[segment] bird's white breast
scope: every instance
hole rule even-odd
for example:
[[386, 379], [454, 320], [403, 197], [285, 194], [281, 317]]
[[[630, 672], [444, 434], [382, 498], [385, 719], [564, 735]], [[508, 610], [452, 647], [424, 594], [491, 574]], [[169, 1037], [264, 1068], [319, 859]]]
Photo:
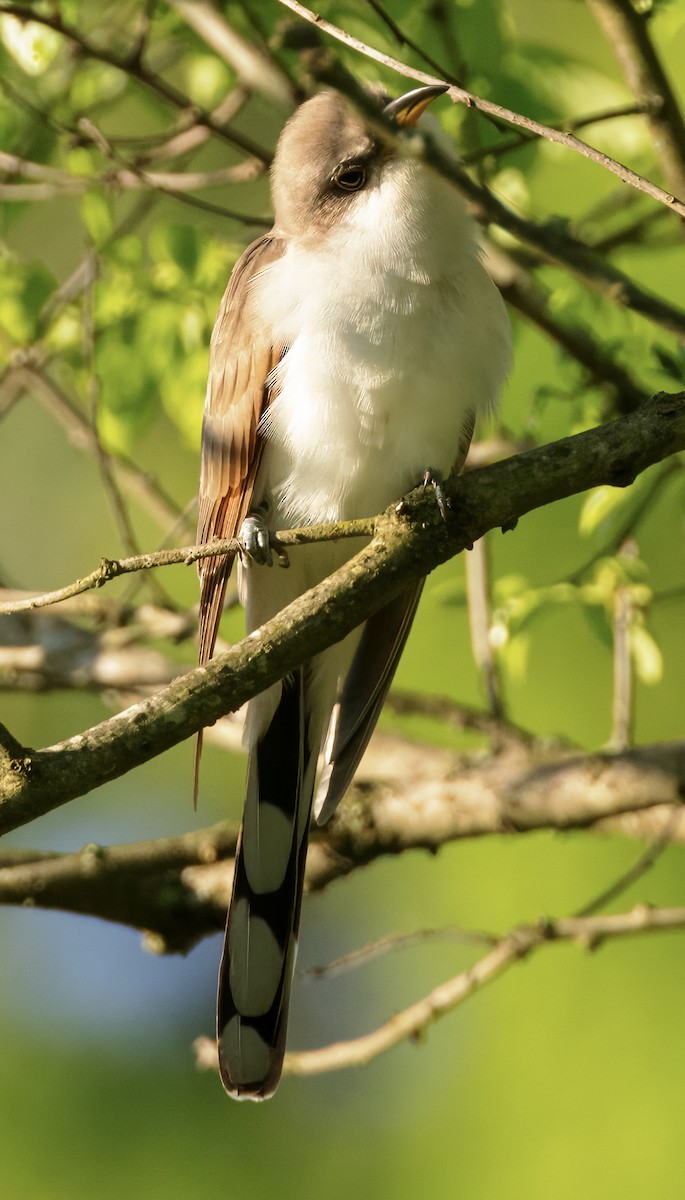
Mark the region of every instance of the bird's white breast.
[[267, 413], [264, 490], [271, 494], [277, 525], [298, 524], [373, 515], [417, 483], [428, 468], [448, 474], [457, 455], [465, 415], [492, 404], [509, 366], [509, 329], [501, 298], [479, 262], [473, 225], [455, 191], [416, 162], [401, 160], [386, 164], [379, 184], [354, 197], [345, 221], [304, 245], [291, 238], [285, 254], [256, 280], [258, 311], [273, 328], [275, 343], [289, 347], [274, 376], [278, 394]]

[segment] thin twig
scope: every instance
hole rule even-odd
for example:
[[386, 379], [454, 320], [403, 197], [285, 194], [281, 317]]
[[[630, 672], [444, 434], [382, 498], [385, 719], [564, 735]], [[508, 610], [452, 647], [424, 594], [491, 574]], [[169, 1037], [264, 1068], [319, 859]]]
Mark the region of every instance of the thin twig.
[[[629, 104], [615, 107], [577, 118], [566, 118], [550, 124], [548, 128], [569, 133], [593, 125], [642, 114], [644, 110], [640, 104]], [[497, 158], [528, 145], [533, 141], [538, 140], [544, 136], [523, 129], [519, 132], [497, 142], [465, 153], [460, 156], [464, 165], [473, 165], [485, 159]]]
[[[612, 723], [609, 747], [617, 751], [626, 750], [632, 743], [634, 716], [634, 684], [630, 634], [634, 616], [634, 604], [632, 590], [628, 584], [616, 588], [614, 595], [613, 618], [613, 687], [611, 717]], [[623, 544], [620, 551], [622, 557], [636, 557], [637, 549], [631, 541]]]
[[[495, 103], [479, 97], [453, 84], [448, 91], [453, 102], [462, 103], [572, 150], [614, 174], [629, 186], [643, 192], [685, 218], [685, 202], [649, 181], [609, 156], [585, 143], [570, 133], [543, 124]], [[326, 33], [362, 54], [405, 76], [426, 84], [442, 83], [444, 80], [407, 66], [390, 56], [375, 49], [326, 20], [303, 5], [297, 0], [278, 0], [281, 4]]]
[[[115, 178], [115, 182], [120, 182], [123, 186], [130, 187], [135, 180], [138, 187], [152, 187], [164, 195], [205, 211], [245, 224], [269, 228], [272, 223], [272, 219], [239, 212], [186, 193], [168, 182], [163, 182], [164, 176], [160, 173], [150, 173], [134, 164], [123, 162], [122, 157], [91, 119], [81, 118], [79, 125], [80, 132], [96, 144], [103, 154], [122, 165], [122, 170]], [[222, 171], [210, 173], [208, 182], [202, 186], [216, 186], [217, 178], [221, 179]], [[253, 165], [257, 159], [248, 160], [247, 177], [253, 177]], [[193, 188], [194, 184], [191, 176], [191, 182], [187, 186]], [[196, 172], [195, 183], [199, 179]], [[243, 163], [243, 175], [246, 169]]]
[[[85, 576], [59, 589], [15, 601], [0, 604], [0, 615], [9, 615], [45, 607], [98, 587], [120, 576], [172, 565], [192, 565], [203, 559], [239, 553], [241, 549], [238, 539], [216, 539], [208, 543], [133, 555], [120, 559], [103, 558], [99, 566]], [[278, 546], [289, 547], [350, 538], [369, 537], [374, 533], [375, 519], [360, 519], [336, 524], [316, 525], [281, 531], [274, 535], [274, 541]]]
[[451, 698], [434, 694], [429, 694], [393, 689], [386, 700], [386, 707], [399, 716], [419, 716], [428, 720], [441, 722], [454, 729], [479, 733], [499, 744], [505, 741], [527, 745], [531, 744], [532, 734], [501, 715], [496, 717], [491, 713], [457, 702]]
[[367, 2], [381, 20], [388, 28], [399, 45], [405, 46], [411, 50], [430, 67], [446, 80], [458, 85], [459, 82], [450, 71], [430, 56], [420, 44], [406, 34], [378, 0], [367, 0]]
[[397, 934], [387, 935], [335, 959], [325, 964], [302, 969], [301, 976], [319, 979], [330, 978], [367, 964], [388, 953], [438, 941], [452, 941], [460, 944], [477, 945], [495, 945], [499, 939], [495, 934], [477, 930], [472, 931], [456, 926], [444, 926], [442, 927], [416, 930], [406, 934]]
[[[263, 166], [257, 159], [248, 159], [234, 166], [198, 172], [165, 172], [151, 171], [132, 163], [104, 176], [77, 176], [61, 170], [0, 153], [0, 169], [9, 170], [12, 162], [15, 172], [27, 178], [42, 178], [42, 182], [20, 183], [0, 183], [0, 199], [12, 202], [51, 200], [62, 195], [81, 195], [97, 186], [134, 191], [149, 188], [176, 199], [195, 202], [193, 197], [185, 196], [186, 192], [250, 181], [263, 173]], [[211, 205], [211, 211], [246, 224], [264, 225], [268, 220], [247, 213], [241, 214], [223, 206]], [[110, 156], [122, 160], [110, 143]], [[92, 130], [92, 121], [87, 124]], [[203, 201], [202, 208], [208, 207]]]
[[617, 878], [613, 883], [574, 914], [576, 917], [583, 918], [597, 913], [620, 896], [651, 869], [672, 842], [675, 830], [680, 814], [678, 807], [666, 811], [663, 830], [645, 850], [631, 867]]
[[490, 639], [490, 610], [488, 549], [487, 538], [477, 540], [465, 563], [465, 568], [471, 648], [475, 663], [480, 674], [482, 687], [486, 697], [487, 709], [497, 723], [504, 718], [504, 705], [500, 678]]

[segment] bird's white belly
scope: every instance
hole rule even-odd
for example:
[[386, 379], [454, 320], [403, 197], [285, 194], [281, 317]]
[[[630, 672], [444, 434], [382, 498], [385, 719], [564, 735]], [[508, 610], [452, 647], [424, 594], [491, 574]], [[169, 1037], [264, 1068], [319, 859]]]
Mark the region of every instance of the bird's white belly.
[[371, 345], [363, 335], [350, 327], [312, 334], [301, 334], [290, 347], [281, 372], [281, 390], [269, 416], [269, 484], [278, 512], [288, 522], [328, 521], [375, 514], [417, 482], [426, 468], [448, 472], [455, 458], [464, 414], [463, 406], [456, 405], [451, 374], [431, 354], [430, 328], [436, 317], [420, 311], [402, 319], [389, 320], [377, 345]]

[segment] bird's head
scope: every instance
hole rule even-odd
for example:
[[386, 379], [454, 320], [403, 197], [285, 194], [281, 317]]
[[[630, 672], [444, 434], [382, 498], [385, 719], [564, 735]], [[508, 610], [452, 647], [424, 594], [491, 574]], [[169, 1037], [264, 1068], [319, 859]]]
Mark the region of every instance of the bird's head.
[[[343, 221], [364, 194], [378, 185], [384, 168], [393, 156], [391, 148], [369, 128], [363, 117], [338, 91], [324, 90], [301, 105], [285, 126], [279, 141], [272, 170], [272, 188], [275, 210], [275, 227], [279, 233], [291, 236], [326, 231]], [[379, 102], [384, 116], [400, 128], [413, 126], [432, 100], [447, 90], [446, 85], [433, 85], [415, 89], [388, 103]]]

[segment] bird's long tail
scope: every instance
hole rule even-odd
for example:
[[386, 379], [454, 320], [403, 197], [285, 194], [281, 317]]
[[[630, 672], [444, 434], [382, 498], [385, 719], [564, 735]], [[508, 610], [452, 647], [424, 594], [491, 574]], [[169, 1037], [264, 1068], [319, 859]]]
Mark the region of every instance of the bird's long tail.
[[217, 1030], [221, 1079], [227, 1091], [235, 1098], [264, 1099], [273, 1094], [280, 1077], [285, 1047], [289, 997], [295, 960], [304, 875], [309, 820], [318, 755], [309, 748], [306, 694], [306, 669], [302, 669], [283, 683], [280, 699], [269, 726], [249, 756], [246, 798], [219, 978]]

